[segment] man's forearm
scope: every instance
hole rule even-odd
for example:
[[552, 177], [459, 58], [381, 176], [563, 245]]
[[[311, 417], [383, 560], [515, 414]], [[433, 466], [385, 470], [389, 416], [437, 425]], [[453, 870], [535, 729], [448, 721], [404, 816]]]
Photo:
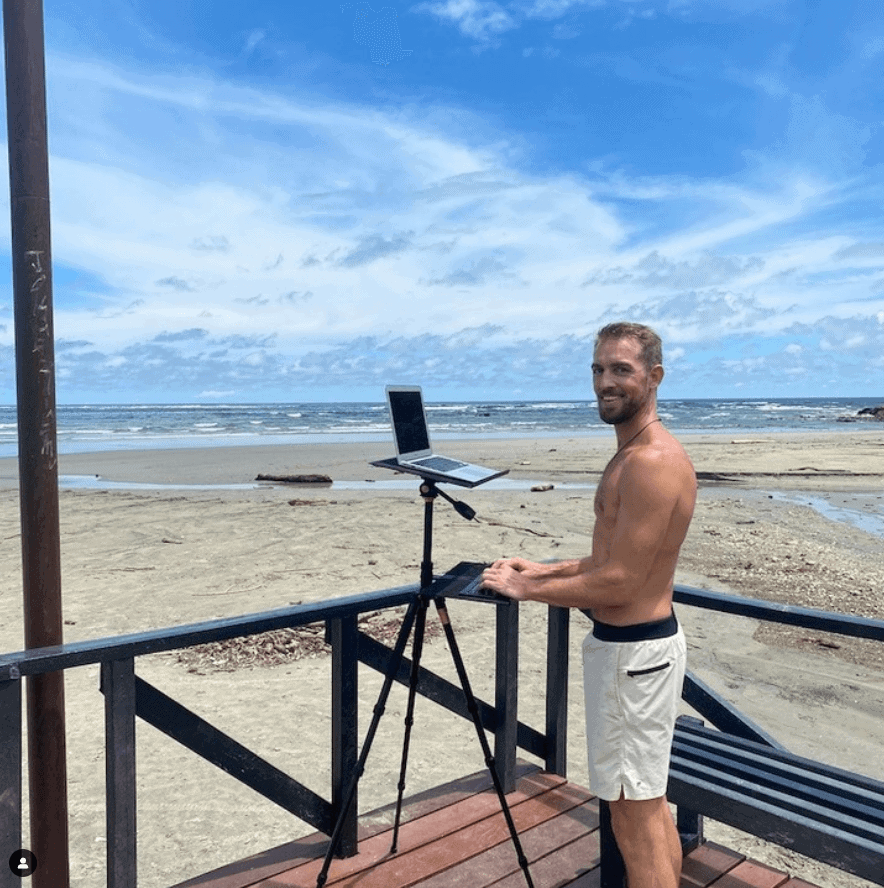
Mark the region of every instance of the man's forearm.
[[546, 565], [550, 570], [524, 576], [526, 598], [554, 606], [586, 609], [601, 606], [616, 606], [629, 601], [629, 594], [619, 573], [609, 566], [594, 567], [591, 558], [586, 558], [578, 561], [562, 562], [555, 565]]
[[518, 600], [532, 600], [556, 606], [589, 609], [599, 606], [618, 606], [630, 601], [629, 582], [624, 570], [613, 564], [597, 566], [593, 558], [589, 557], [579, 560], [543, 564], [519, 558], [499, 560], [484, 572], [483, 582], [486, 587]]
[[570, 559], [572, 560], [558, 561], [541, 564], [542, 572], [538, 572], [538, 576], [549, 579], [558, 578], [563, 578], [576, 576], [585, 569], [584, 562], [589, 562], [589, 559]]

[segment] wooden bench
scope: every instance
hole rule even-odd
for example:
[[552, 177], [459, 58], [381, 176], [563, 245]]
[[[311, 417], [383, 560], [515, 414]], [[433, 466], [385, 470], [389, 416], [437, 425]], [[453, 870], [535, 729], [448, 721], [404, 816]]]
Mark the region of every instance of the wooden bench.
[[704, 726], [699, 719], [683, 716], [678, 721], [674, 739], [668, 791], [669, 800], [678, 806], [678, 828], [688, 849], [703, 841], [702, 815], [884, 886], [884, 783]]

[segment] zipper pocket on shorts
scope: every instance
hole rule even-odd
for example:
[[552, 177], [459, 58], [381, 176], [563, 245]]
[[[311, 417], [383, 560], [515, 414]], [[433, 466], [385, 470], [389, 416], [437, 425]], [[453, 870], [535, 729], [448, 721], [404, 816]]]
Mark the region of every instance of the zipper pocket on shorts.
[[641, 676], [654, 673], [670, 667], [671, 663], [667, 662], [651, 667], [638, 670], [627, 670], [627, 676], [632, 677]]

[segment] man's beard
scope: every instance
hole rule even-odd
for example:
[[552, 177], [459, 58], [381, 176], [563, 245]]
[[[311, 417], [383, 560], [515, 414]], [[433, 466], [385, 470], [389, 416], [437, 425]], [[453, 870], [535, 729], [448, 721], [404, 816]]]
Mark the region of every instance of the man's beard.
[[[600, 396], [597, 401], [599, 415], [603, 422], [612, 425], [618, 425], [627, 422], [636, 416], [639, 412], [643, 405], [640, 401], [625, 397], [618, 403], [610, 405], [605, 404]], [[605, 412], [609, 410], [613, 412]]]

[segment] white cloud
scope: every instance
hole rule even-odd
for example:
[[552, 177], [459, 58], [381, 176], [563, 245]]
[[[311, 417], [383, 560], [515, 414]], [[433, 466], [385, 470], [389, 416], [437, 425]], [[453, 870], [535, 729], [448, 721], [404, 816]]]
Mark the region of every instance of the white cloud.
[[[573, 303], [566, 287], [578, 285], [590, 261], [610, 255], [625, 234], [615, 211], [594, 199], [588, 183], [571, 176], [528, 176], [509, 165], [506, 142], [470, 144], [441, 124], [452, 119], [439, 111], [389, 114], [332, 105], [320, 108], [225, 85], [191, 81], [183, 94], [141, 76], [74, 62], [66, 73], [84, 78], [106, 110], [93, 120], [99, 134], [117, 103], [138, 94], [150, 105], [151, 116], [192, 114], [209, 121], [212, 144], [190, 146], [204, 161], [201, 179], [183, 182], [175, 163], [151, 167], [154, 157], [141, 157], [129, 168], [56, 154], [52, 157], [55, 261], [89, 270], [105, 282], [111, 292], [100, 311], [77, 305], [78, 293], [61, 292], [57, 303], [59, 334], [70, 339], [102, 338], [105, 348], [118, 349], [145, 336], [203, 327], [214, 337], [235, 330], [254, 335], [270, 327], [294, 342], [328, 341], [382, 325], [415, 332], [429, 324], [451, 332], [467, 318], [478, 324], [506, 307], [517, 327], [550, 310], [550, 329], [570, 329]], [[261, 108], [270, 109], [278, 124], [290, 123], [295, 136], [304, 129], [321, 139], [318, 148], [292, 150], [282, 169], [299, 169], [293, 181], [280, 176], [272, 187], [226, 176], [226, 182], [215, 180], [212, 146], [235, 151], [235, 138]], [[463, 302], [462, 315], [452, 314], [430, 289], [492, 287], [508, 286], [498, 295], [452, 294], [445, 302]], [[258, 168], [279, 164], [275, 145], [253, 144], [252, 160]], [[552, 306], [544, 291], [551, 280], [564, 287]], [[531, 291], [511, 307], [513, 281]], [[236, 131], [224, 121], [235, 111]], [[192, 96], [206, 97], [195, 111]]]
[[517, 23], [513, 16], [502, 6], [494, 0], [433, 0], [417, 4], [411, 11], [429, 14], [455, 25], [467, 36], [480, 41], [485, 41], [501, 33], [517, 27]]
[[518, 4], [518, 9], [528, 18], [557, 18], [563, 16], [575, 8], [600, 8], [606, 6], [606, 0], [527, 0]]
[[808, 97], [796, 95], [792, 98], [791, 118], [786, 133], [786, 145], [791, 162], [800, 161], [807, 168], [824, 170], [828, 173], [848, 173], [859, 168], [865, 157], [865, 146], [872, 134], [872, 128], [827, 107], [819, 95]]
[[865, 41], [860, 52], [860, 56], [865, 60], [873, 59], [884, 53], [884, 37], [878, 36], [874, 36]]
[[458, 27], [464, 35], [473, 39], [486, 42], [500, 34], [520, 27], [528, 20], [553, 20], [583, 11], [610, 10], [623, 16], [615, 28], [626, 29], [636, 20], [650, 20], [660, 15], [683, 19], [697, 16], [717, 19], [745, 15], [786, 4], [790, 0], [509, 0], [502, 2], [495, 0], [426, 0], [410, 8], [412, 12], [429, 14]]
[[255, 29], [247, 37], [244, 48], [244, 55], [250, 55], [259, 44], [264, 41], [267, 35], [266, 31], [263, 29]]

